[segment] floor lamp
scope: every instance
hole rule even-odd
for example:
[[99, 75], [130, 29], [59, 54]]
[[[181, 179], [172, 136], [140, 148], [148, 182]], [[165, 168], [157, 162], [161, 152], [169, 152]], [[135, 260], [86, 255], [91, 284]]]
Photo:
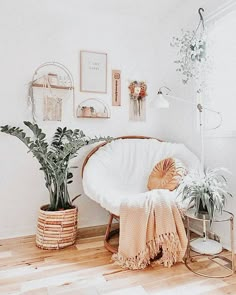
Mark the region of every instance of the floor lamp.
[[[152, 106], [155, 108], [169, 108], [170, 104], [167, 98], [175, 100], [181, 103], [185, 103], [196, 107], [199, 115], [199, 122], [201, 142], [201, 152], [200, 156], [201, 164], [202, 171], [204, 171], [204, 158], [205, 154], [204, 143], [204, 126], [203, 111], [207, 111], [215, 113], [219, 116], [220, 120], [218, 125], [211, 129], [216, 129], [220, 127], [222, 122], [222, 118], [221, 113], [212, 109], [205, 107], [201, 104], [188, 101], [182, 98], [169, 95], [170, 90], [167, 86], [162, 86], [158, 91], [157, 95], [157, 99], [152, 101]], [[202, 254], [216, 254], [222, 251], [222, 247], [220, 243], [216, 242], [217, 241], [207, 239], [206, 230], [206, 223], [205, 216], [203, 216], [203, 238], [199, 238], [194, 240], [190, 243], [191, 248], [195, 251]], [[167, 90], [167, 93], [163, 94], [162, 88]]]

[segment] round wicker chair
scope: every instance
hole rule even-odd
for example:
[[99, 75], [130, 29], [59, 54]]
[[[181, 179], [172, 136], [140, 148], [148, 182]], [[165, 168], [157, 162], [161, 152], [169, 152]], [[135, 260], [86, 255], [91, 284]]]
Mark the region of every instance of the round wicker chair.
[[[113, 253], [117, 253], [117, 248], [113, 247], [109, 242], [112, 236], [118, 233], [119, 229], [111, 231], [111, 226], [114, 218], [119, 219], [120, 206], [123, 200], [129, 198], [137, 197], [137, 194], [141, 194], [147, 192], [147, 184], [148, 178], [155, 164], [161, 160], [168, 157], [174, 157], [180, 159], [188, 169], [198, 169], [200, 165], [199, 159], [187, 148], [182, 144], [164, 142], [158, 139], [142, 136], [124, 136], [115, 139], [109, 143], [104, 142], [95, 147], [87, 156], [84, 161], [82, 168], [83, 187], [86, 195], [93, 200], [98, 203], [110, 213], [109, 220], [105, 235], [104, 244], [106, 249]], [[170, 198], [176, 198], [176, 192], [169, 192]]]

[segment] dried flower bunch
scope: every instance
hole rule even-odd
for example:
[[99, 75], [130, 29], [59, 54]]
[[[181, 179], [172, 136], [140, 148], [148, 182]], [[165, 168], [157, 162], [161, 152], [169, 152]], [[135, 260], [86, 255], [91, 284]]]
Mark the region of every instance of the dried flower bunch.
[[136, 81], [132, 81], [128, 87], [130, 92], [130, 98], [134, 100], [144, 100], [147, 95], [146, 90], [147, 92], [147, 86], [145, 82], [141, 81], [140, 82]]
[[140, 82], [136, 81], [132, 81], [129, 85], [129, 94], [130, 98], [133, 102], [133, 111], [135, 115], [136, 116], [140, 117], [142, 112], [143, 107], [142, 103], [144, 102], [145, 98], [147, 95], [147, 86], [145, 82], [141, 81]]

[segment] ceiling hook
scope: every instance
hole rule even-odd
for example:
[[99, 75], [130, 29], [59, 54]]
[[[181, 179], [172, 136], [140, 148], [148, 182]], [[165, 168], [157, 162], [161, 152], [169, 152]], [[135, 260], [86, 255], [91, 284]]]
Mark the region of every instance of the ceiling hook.
[[202, 13], [203, 11], [204, 13], [204, 9], [203, 8], [199, 8], [198, 11], [200, 18], [200, 22], [202, 23], [203, 29], [205, 29], [204, 20]]
[[198, 10], [199, 16], [200, 14], [200, 18], [203, 22], [203, 17], [202, 12], [204, 12], [204, 9], [203, 8], [199, 8]]

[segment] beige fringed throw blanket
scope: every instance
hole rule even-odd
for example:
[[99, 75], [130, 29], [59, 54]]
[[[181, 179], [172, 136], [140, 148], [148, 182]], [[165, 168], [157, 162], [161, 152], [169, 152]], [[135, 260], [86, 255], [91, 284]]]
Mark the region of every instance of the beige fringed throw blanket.
[[149, 265], [151, 260], [155, 258], [160, 253], [161, 257], [157, 262], [168, 267], [172, 266], [174, 263], [182, 261], [187, 247], [187, 239], [181, 215], [174, 201], [170, 201], [170, 192], [162, 190], [153, 190], [140, 196], [140, 195], [122, 203], [120, 214], [120, 232], [118, 253], [113, 255], [113, 260], [117, 262], [122, 268], [137, 269], [142, 269]]

